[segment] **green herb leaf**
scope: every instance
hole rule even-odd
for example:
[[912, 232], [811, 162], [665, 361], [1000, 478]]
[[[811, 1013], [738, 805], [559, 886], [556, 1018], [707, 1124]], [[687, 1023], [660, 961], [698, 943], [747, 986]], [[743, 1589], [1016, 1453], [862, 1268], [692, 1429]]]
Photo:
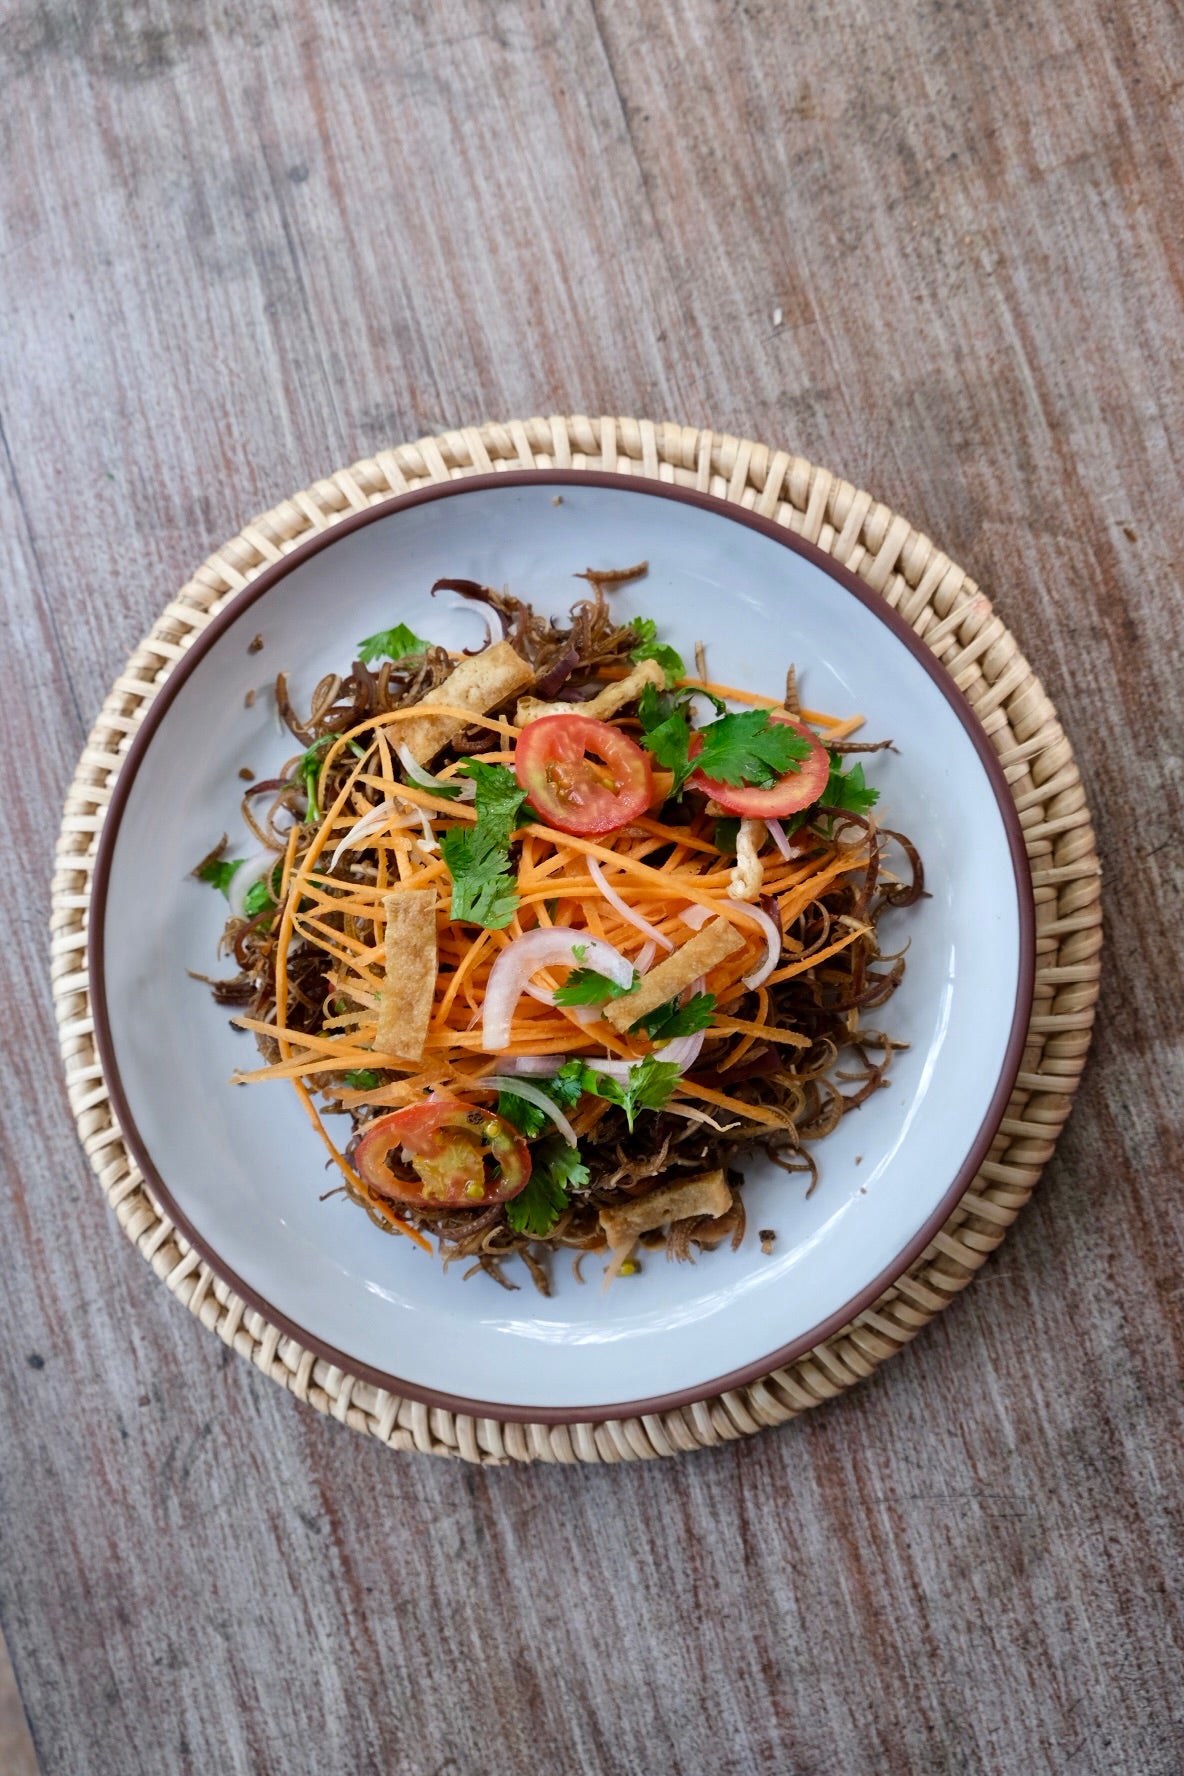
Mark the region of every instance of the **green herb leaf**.
[[[554, 1126], [548, 1116], [533, 1103], [513, 1093], [502, 1091], [498, 1095], [496, 1113], [510, 1124], [528, 1140], [534, 1139], [546, 1129]], [[541, 1085], [544, 1081], [532, 1079], [531, 1083]]]
[[786, 723], [773, 721], [766, 710], [754, 709], [723, 716], [699, 730], [703, 746], [692, 763], [707, 777], [734, 787], [742, 786], [769, 787], [787, 774], [799, 770], [810, 750], [808, 742]]
[[591, 1089], [583, 1083], [587, 1069], [582, 1061], [574, 1059], [565, 1063], [555, 1076], [535, 1081], [543, 1087], [562, 1109], [570, 1109], [576, 1105], [586, 1089]]
[[716, 1001], [712, 993], [699, 993], [692, 996], [685, 1004], [680, 1006], [676, 997], [655, 1008], [631, 1026], [631, 1031], [642, 1031], [654, 1041], [663, 1043], [678, 1037], [693, 1034], [708, 1027], [714, 1014]]
[[393, 628], [379, 632], [358, 643], [358, 657], [364, 663], [368, 664], [385, 657], [397, 661], [424, 655], [432, 644], [420, 638], [405, 624], [401, 622]]
[[266, 881], [260, 880], [251, 885], [244, 899], [243, 907], [244, 915], [248, 918], [253, 918], [264, 911], [267, 907], [274, 904], [274, 900]]
[[662, 767], [673, 771], [672, 797], [677, 797], [694, 767], [689, 758], [691, 730], [687, 712], [690, 705], [686, 699], [677, 701], [667, 696], [660, 695], [652, 684], [645, 684], [639, 704], [639, 714], [643, 730], [642, 743]]
[[715, 820], [714, 841], [718, 850], [724, 855], [735, 855], [737, 851], [738, 837], [740, 822], [738, 818], [726, 817]]
[[843, 768], [843, 755], [830, 751], [830, 771], [826, 787], [820, 799], [824, 806], [863, 815], [867, 813], [879, 799], [879, 790], [866, 784], [862, 763], [856, 763], [845, 772]]
[[518, 821], [525, 796], [511, 770], [469, 758], [462, 760], [458, 770], [476, 781], [476, 825], [455, 828], [441, 837], [441, 852], [452, 879], [452, 920], [474, 922], [488, 929], [503, 929], [513, 917], [519, 901], [509, 862], [509, 841]]
[[626, 986], [621, 986], [606, 976], [591, 968], [579, 968], [572, 971], [562, 985], [556, 989], [554, 997], [555, 1003], [563, 1006], [586, 1005], [598, 1005], [636, 992], [640, 984], [640, 978], [635, 969], [632, 982]]
[[[530, 1083], [547, 1094], [563, 1110], [573, 1109], [585, 1091], [592, 1089], [585, 1084], [586, 1067], [580, 1059], [569, 1060], [554, 1076], [532, 1076]], [[528, 1139], [533, 1139], [553, 1125], [550, 1118], [534, 1104], [511, 1092], [501, 1091], [498, 1098], [497, 1114], [504, 1117]]]
[[347, 1071], [344, 1076], [346, 1085], [351, 1089], [369, 1091], [377, 1089], [381, 1083], [381, 1075], [373, 1069], [357, 1069]]
[[566, 1209], [571, 1189], [584, 1187], [589, 1181], [589, 1169], [581, 1162], [578, 1151], [560, 1137], [540, 1144], [532, 1155], [532, 1173], [526, 1188], [506, 1204], [507, 1222], [517, 1232], [541, 1239], [550, 1233]]
[[237, 871], [245, 860], [225, 860], [217, 859], [208, 862], [195, 872], [198, 879], [211, 885], [226, 895], [231, 881]]
[[[732, 786], [768, 787], [799, 767], [810, 746], [789, 724], [772, 721], [766, 710], [754, 709], [735, 714], [725, 713], [701, 728], [692, 730], [689, 717], [691, 702], [689, 695], [675, 700], [646, 685], [640, 700], [639, 713], [643, 730], [642, 743], [674, 777], [673, 794], [677, 797], [690, 773], [700, 770], [708, 777]], [[691, 757], [692, 735], [699, 735], [699, 751]]]
[[648, 1054], [642, 1061], [630, 1067], [627, 1084], [623, 1086], [609, 1076], [596, 1074], [594, 1066], [585, 1066], [585, 1089], [624, 1110], [629, 1130], [633, 1130], [637, 1114], [642, 1109], [658, 1110], [665, 1106], [681, 1077], [681, 1071], [675, 1063], [663, 1062]]
[[633, 663], [638, 664], [646, 660], [653, 660], [662, 667], [668, 687], [687, 675], [685, 665], [681, 657], [673, 647], [657, 641], [657, 626], [652, 618], [634, 618], [630, 624], [639, 637], [638, 645], [632, 650], [629, 657]]

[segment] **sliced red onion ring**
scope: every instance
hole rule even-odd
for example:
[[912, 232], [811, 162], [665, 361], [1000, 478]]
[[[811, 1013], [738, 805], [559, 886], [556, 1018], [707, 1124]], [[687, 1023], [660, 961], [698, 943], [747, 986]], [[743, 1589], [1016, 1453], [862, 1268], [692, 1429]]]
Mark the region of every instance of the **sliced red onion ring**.
[[[759, 906], [726, 897], [721, 904], [743, 914], [752, 919], [762, 927], [767, 941], [766, 955], [758, 967], [742, 978], [744, 985], [750, 989], [760, 987], [775, 968], [780, 956], [782, 942], [781, 933], [774, 919]], [[699, 930], [713, 914], [698, 902], [681, 911], [679, 918], [693, 930]]]
[[[487, 1052], [500, 1053], [508, 1047], [514, 1010], [531, 977], [538, 969], [555, 964], [589, 966], [624, 988], [632, 984], [634, 966], [611, 945], [586, 933], [565, 928], [537, 928], [512, 941], [499, 955], [492, 968], [486, 988], [484, 1008], [483, 1045]], [[578, 946], [582, 952], [578, 958], [574, 952]]]
[[571, 1123], [549, 1095], [536, 1085], [531, 1084], [519, 1075], [486, 1075], [480, 1082], [483, 1087], [513, 1093], [536, 1107], [550, 1118], [570, 1146], [577, 1146], [577, 1137]]
[[545, 1077], [555, 1075], [570, 1057], [563, 1055], [543, 1055], [533, 1056], [518, 1056], [505, 1070], [506, 1075], [513, 1076], [528, 1075]]
[[681, 921], [693, 930], [699, 930], [713, 915], [711, 910], [699, 903], [691, 903], [678, 915]]
[[416, 761], [406, 745], [397, 743], [394, 750], [410, 782], [433, 792], [443, 791], [446, 796], [453, 790], [459, 789], [459, 795], [455, 798], [464, 801], [474, 801], [476, 793], [476, 784], [472, 779], [464, 778], [449, 780], [435, 776]]
[[756, 968], [742, 978], [744, 985], [751, 990], [759, 987], [775, 969], [781, 953], [782, 937], [780, 929], [772, 916], [754, 904], [728, 899], [725, 904], [755, 920], [763, 929], [767, 942], [766, 956]]
[[639, 914], [610, 886], [598, 861], [589, 854], [587, 861], [589, 872], [603, 895], [619, 914], [623, 918], [662, 949], [672, 951], [675, 945]]
[[780, 821], [772, 818], [766, 818], [765, 823], [769, 834], [783, 859], [790, 860], [792, 856], [791, 846]]

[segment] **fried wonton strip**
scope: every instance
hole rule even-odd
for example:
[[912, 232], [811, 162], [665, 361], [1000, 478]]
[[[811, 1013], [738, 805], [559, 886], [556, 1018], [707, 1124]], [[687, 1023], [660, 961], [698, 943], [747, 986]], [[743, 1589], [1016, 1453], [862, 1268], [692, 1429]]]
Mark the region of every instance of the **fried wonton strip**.
[[384, 896], [385, 930], [385, 976], [380, 994], [375, 1048], [378, 1053], [409, 1061], [421, 1061], [434, 999], [437, 973], [436, 890], [434, 886], [424, 889], [412, 889]]
[[638, 699], [647, 682], [662, 688], [665, 683], [665, 672], [654, 660], [643, 662], [625, 678], [608, 685], [593, 698], [585, 702], [554, 701], [546, 702], [528, 697], [519, 700], [515, 718], [518, 726], [547, 715], [577, 713], [592, 719], [605, 720], [623, 706]]
[[[534, 671], [508, 642], [502, 641], [461, 662], [445, 680], [422, 698], [421, 705], [443, 704], [483, 714], [497, 706], [533, 681]], [[425, 715], [404, 723], [399, 737], [418, 764], [425, 764], [451, 739], [463, 729], [464, 724], [453, 715]]]
[[623, 1205], [602, 1208], [599, 1213], [600, 1224], [612, 1248], [630, 1243], [642, 1234], [675, 1221], [703, 1215], [718, 1219], [732, 1207], [733, 1198], [722, 1168], [679, 1180]]
[[727, 920], [718, 917], [709, 921], [698, 933], [645, 975], [638, 990], [606, 1006], [602, 1015], [622, 1034], [654, 1009], [670, 1000], [733, 953], [744, 947], [744, 940]]

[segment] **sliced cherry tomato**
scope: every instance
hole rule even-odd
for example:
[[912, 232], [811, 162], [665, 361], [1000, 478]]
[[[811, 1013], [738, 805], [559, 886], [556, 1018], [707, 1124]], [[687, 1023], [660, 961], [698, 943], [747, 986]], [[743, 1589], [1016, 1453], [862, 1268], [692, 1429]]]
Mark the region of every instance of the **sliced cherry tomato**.
[[[777, 818], [798, 812], [810, 806], [823, 795], [829, 775], [830, 763], [826, 747], [809, 728], [785, 714], [770, 710], [770, 719], [790, 726], [811, 747], [808, 756], [802, 760], [799, 768], [788, 773], [768, 788], [737, 787], [709, 778], [697, 771], [689, 779], [689, 785], [713, 798], [720, 806], [735, 814], [758, 818]], [[695, 736], [690, 744], [691, 757], [702, 749], [702, 740]]]
[[646, 810], [654, 797], [653, 778], [649, 757], [633, 740], [605, 722], [576, 714], [547, 715], [527, 724], [518, 739], [515, 754], [515, 776], [536, 812], [549, 824], [562, 831], [582, 835], [604, 834], [620, 829]]
[[383, 1197], [420, 1206], [480, 1208], [511, 1199], [524, 1189], [531, 1175], [529, 1147], [505, 1118], [455, 1099], [429, 1100], [381, 1117], [368, 1124], [355, 1149], [354, 1162], [361, 1178]]

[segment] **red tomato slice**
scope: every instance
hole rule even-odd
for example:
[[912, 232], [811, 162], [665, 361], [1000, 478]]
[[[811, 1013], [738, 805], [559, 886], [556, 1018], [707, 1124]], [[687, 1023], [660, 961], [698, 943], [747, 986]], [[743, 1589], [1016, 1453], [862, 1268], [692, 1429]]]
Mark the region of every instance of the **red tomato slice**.
[[454, 1099], [428, 1101], [378, 1118], [367, 1125], [353, 1156], [358, 1173], [377, 1193], [394, 1200], [419, 1206], [479, 1208], [508, 1200], [523, 1191], [531, 1175], [531, 1160], [527, 1144], [504, 1118]]
[[518, 738], [515, 754], [515, 776], [536, 812], [549, 824], [562, 831], [582, 835], [599, 835], [617, 830], [645, 811], [654, 798], [653, 779], [649, 757], [633, 740], [605, 722], [576, 714], [555, 714], [528, 723]]
[[[789, 772], [769, 788], [737, 787], [709, 778], [697, 771], [689, 779], [689, 785], [713, 798], [720, 806], [735, 814], [758, 818], [777, 818], [799, 812], [815, 803], [824, 792], [829, 775], [830, 763], [826, 747], [810, 729], [782, 713], [770, 711], [770, 719], [791, 726], [798, 735], [809, 743], [810, 751], [797, 770]], [[696, 738], [691, 743], [692, 757], [702, 748], [702, 741]]]

